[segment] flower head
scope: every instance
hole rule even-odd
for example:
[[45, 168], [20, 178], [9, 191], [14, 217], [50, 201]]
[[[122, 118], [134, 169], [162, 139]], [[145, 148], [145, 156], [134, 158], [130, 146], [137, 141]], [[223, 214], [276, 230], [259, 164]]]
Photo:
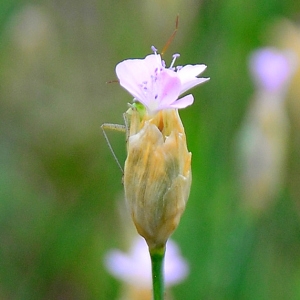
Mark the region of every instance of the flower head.
[[250, 60], [250, 69], [253, 75], [253, 77], [258, 87], [264, 90], [272, 92], [277, 92], [282, 90], [289, 82], [294, 72], [295, 66], [295, 59], [292, 53], [285, 51], [286, 52], [273, 48], [264, 48], [257, 50], [251, 55]]
[[[117, 278], [130, 285], [135, 286], [138, 288], [144, 288], [151, 289], [151, 263], [150, 258], [145, 241], [141, 238], [137, 237], [133, 242], [132, 246], [128, 254], [118, 250], [113, 250], [109, 251], [105, 258], [105, 264], [108, 271]], [[169, 287], [179, 283], [185, 279], [188, 273], [188, 265], [184, 258], [180, 254], [179, 248], [175, 242], [170, 239], [167, 244], [164, 267], [165, 281], [166, 286]]]
[[197, 78], [206, 68], [206, 66], [202, 64], [198, 65], [187, 65], [183, 67], [174, 68], [173, 65], [176, 59], [179, 55], [175, 54], [170, 68], [166, 68], [164, 62], [159, 54], [155, 53], [145, 57], [144, 59], [128, 59], [121, 62], [116, 66], [116, 73], [122, 87], [124, 87], [135, 99], [143, 104], [147, 109], [148, 113], [154, 113], [163, 109], [184, 108], [192, 104], [194, 100], [193, 96], [190, 94], [178, 99], [179, 96], [188, 90], [210, 79], [208, 78]]
[[116, 66], [116, 72], [121, 85], [133, 95], [136, 101], [127, 112], [129, 130], [127, 142], [127, 149], [128, 153], [124, 169], [124, 182], [125, 196], [127, 204], [138, 233], [145, 238], [150, 250], [163, 248], [171, 235], [178, 225], [189, 195], [191, 183], [191, 154], [187, 148], [185, 132], [177, 110], [192, 104], [194, 99], [191, 94], [178, 99], [180, 95], [189, 89], [208, 80], [209, 79], [196, 77], [205, 70], [206, 65], [189, 65], [182, 67], [173, 67], [178, 54], [174, 55], [170, 68], [166, 68], [160, 56], [153, 47], [155, 53], [143, 59], [131, 59], [123, 61]]

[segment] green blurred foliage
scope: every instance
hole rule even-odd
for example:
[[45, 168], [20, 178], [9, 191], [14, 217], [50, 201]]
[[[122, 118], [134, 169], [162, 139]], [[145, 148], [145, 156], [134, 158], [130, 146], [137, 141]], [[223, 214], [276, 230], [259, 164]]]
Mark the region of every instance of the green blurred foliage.
[[[111, 155], [100, 130], [100, 125], [105, 122], [122, 123], [122, 115], [132, 98], [118, 84], [105, 82], [115, 79], [114, 66], [123, 59], [143, 57], [150, 52], [151, 44], [161, 50], [174, 28], [176, 13], [180, 14], [178, 34], [165, 55], [168, 64], [174, 51], [181, 53], [180, 64], [193, 63], [205, 63], [208, 67], [204, 75], [212, 80], [192, 91], [196, 100], [194, 105], [181, 112], [193, 158], [193, 186], [187, 209], [174, 236], [191, 265], [191, 274], [185, 282], [173, 290], [175, 299], [300, 299], [300, 223], [298, 207], [299, 189], [291, 191], [293, 176], [288, 176], [281, 193], [271, 207], [258, 215], [241, 208], [235, 166], [234, 138], [240, 126], [254, 88], [247, 69], [247, 59], [251, 50], [269, 43], [264, 30], [277, 18], [287, 18], [296, 22], [300, 12], [300, 4], [295, 0], [215, 1], [180, 0], [168, 1], [47, 0], [37, 1], [2, 1], [0, 3], [0, 39], [1, 44], [0, 73], [0, 293], [0, 299], [116, 299], [121, 285], [107, 273], [103, 266], [103, 255], [112, 247], [123, 247], [124, 234], [115, 204], [123, 200], [121, 174]], [[125, 157], [125, 136], [113, 132], [109, 137], [121, 162]], [[296, 142], [290, 153], [299, 151]]]

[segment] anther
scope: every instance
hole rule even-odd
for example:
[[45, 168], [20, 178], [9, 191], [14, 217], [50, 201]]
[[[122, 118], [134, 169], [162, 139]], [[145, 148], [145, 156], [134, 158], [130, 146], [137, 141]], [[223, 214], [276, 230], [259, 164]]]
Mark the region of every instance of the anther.
[[173, 54], [173, 59], [170, 66], [170, 69], [174, 67], [173, 66], [177, 58], [180, 57], [180, 54], [176, 53], [177, 54]]
[[155, 46], [151, 46], [151, 49], [154, 54], [157, 54], [157, 48]]

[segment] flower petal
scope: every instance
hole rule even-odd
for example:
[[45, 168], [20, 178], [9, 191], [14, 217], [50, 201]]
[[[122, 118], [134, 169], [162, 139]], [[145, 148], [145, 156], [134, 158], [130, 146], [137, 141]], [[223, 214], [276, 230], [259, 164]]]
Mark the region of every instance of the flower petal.
[[295, 59], [291, 53], [278, 50], [274, 48], [264, 48], [257, 50], [251, 55], [250, 60], [250, 68], [254, 79], [258, 87], [270, 91], [278, 91], [284, 88], [288, 83], [295, 70]]
[[208, 78], [197, 78], [197, 76], [201, 74], [206, 68], [206, 65], [202, 64], [200, 65], [187, 65], [177, 71], [177, 73], [181, 81], [182, 86], [180, 95], [181, 94], [193, 87], [206, 81], [210, 79]]
[[130, 94], [143, 104], [147, 106], [147, 98], [145, 93], [143, 89], [143, 84], [151, 82], [156, 70], [162, 67], [161, 63], [161, 59], [160, 55], [151, 54], [153, 55], [149, 55], [144, 59], [131, 59], [125, 60], [119, 63], [116, 67], [116, 73], [122, 87], [126, 89]]
[[130, 269], [132, 265], [132, 263], [126, 254], [118, 250], [112, 250], [107, 253], [107, 254], [104, 261], [106, 266], [106, 267], [111, 274], [120, 279], [126, 281], [129, 276]]
[[194, 99], [193, 95], [189, 94], [190, 95], [187, 95], [179, 99], [172, 103], [169, 108], [174, 108], [179, 109], [184, 108], [191, 105], [194, 101]]
[[183, 81], [186, 76], [187, 80], [188, 80], [191, 78], [196, 77], [202, 73], [203, 73], [207, 66], [203, 64], [198, 64], [200, 65], [187, 65], [183, 67], [177, 72], [180, 76]]
[[[141, 89], [139, 85], [140, 83], [140, 79], [142, 83], [142, 81], [146, 80], [147, 71], [145, 68], [144, 63], [140, 60], [127, 60], [120, 63], [116, 66], [116, 73], [122, 87], [126, 89], [132, 96], [138, 99], [143, 98], [143, 96], [141, 93]], [[134, 70], [139, 70], [139, 72], [135, 72]]]
[[184, 260], [180, 254], [180, 251], [176, 243], [169, 239], [167, 243], [167, 246], [165, 260], [165, 264], [164, 268], [165, 272], [166, 284], [167, 286], [171, 286], [176, 284], [184, 280], [187, 276], [189, 271], [189, 267], [188, 264], [185, 259]]
[[174, 74], [169, 73], [171, 72], [166, 72], [166, 70], [165, 70], [159, 75], [158, 86], [158, 90], [157, 105], [156, 110], [167, 109], [172, 107], [171, 105], [178, 99], [180, 92], [181, 88], [181, 84], [180, 79]]
[[209, 78], [196, 78], [188, 82], [184, 85], [181, 86], [181, 90], [180, 95], [192, 88], [209, 80], [211, 79]]
[[[132, 248], [129, 253], [125, 253], [119, 250], [111, 250], [106, 254], [104, 262], [107, 269], [111, 275], [120, 280], [134, 286], [141, 288], [151, 288], [151, 263], [147, 245], [142, 237], [137, 237], [133, 242]], [[188, 276], [189, 268], [187, 261], [182, 257], [179, 249], [176, 243], [169, 239], [167, 243], [165, 258], [164, 270], [166, 286], [172, 286], [184, 280]]]

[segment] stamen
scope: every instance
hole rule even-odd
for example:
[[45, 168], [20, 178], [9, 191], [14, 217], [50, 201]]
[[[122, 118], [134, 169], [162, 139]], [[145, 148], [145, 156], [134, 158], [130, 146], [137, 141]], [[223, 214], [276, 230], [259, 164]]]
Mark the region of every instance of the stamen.
[[151, 49], [154, 54], [157, 54], [157, 48], [155, 46], [151, 46]]
[[[160, 65], [161, 61], [160, 55], [157, 54], [157, 49], [153, 46], [151, 46], [151, 48], [154, 53], [156, 57], [157, 62], [158, 62]], [[158, 73], [158, 69], [155, 70], [156, 74]]]
[[170, 66], [170, 69], [174, 67], [173, 66], [177, 58], [180, 57], [180, 54], [177, 53], [173, 55], [173, 59]]

